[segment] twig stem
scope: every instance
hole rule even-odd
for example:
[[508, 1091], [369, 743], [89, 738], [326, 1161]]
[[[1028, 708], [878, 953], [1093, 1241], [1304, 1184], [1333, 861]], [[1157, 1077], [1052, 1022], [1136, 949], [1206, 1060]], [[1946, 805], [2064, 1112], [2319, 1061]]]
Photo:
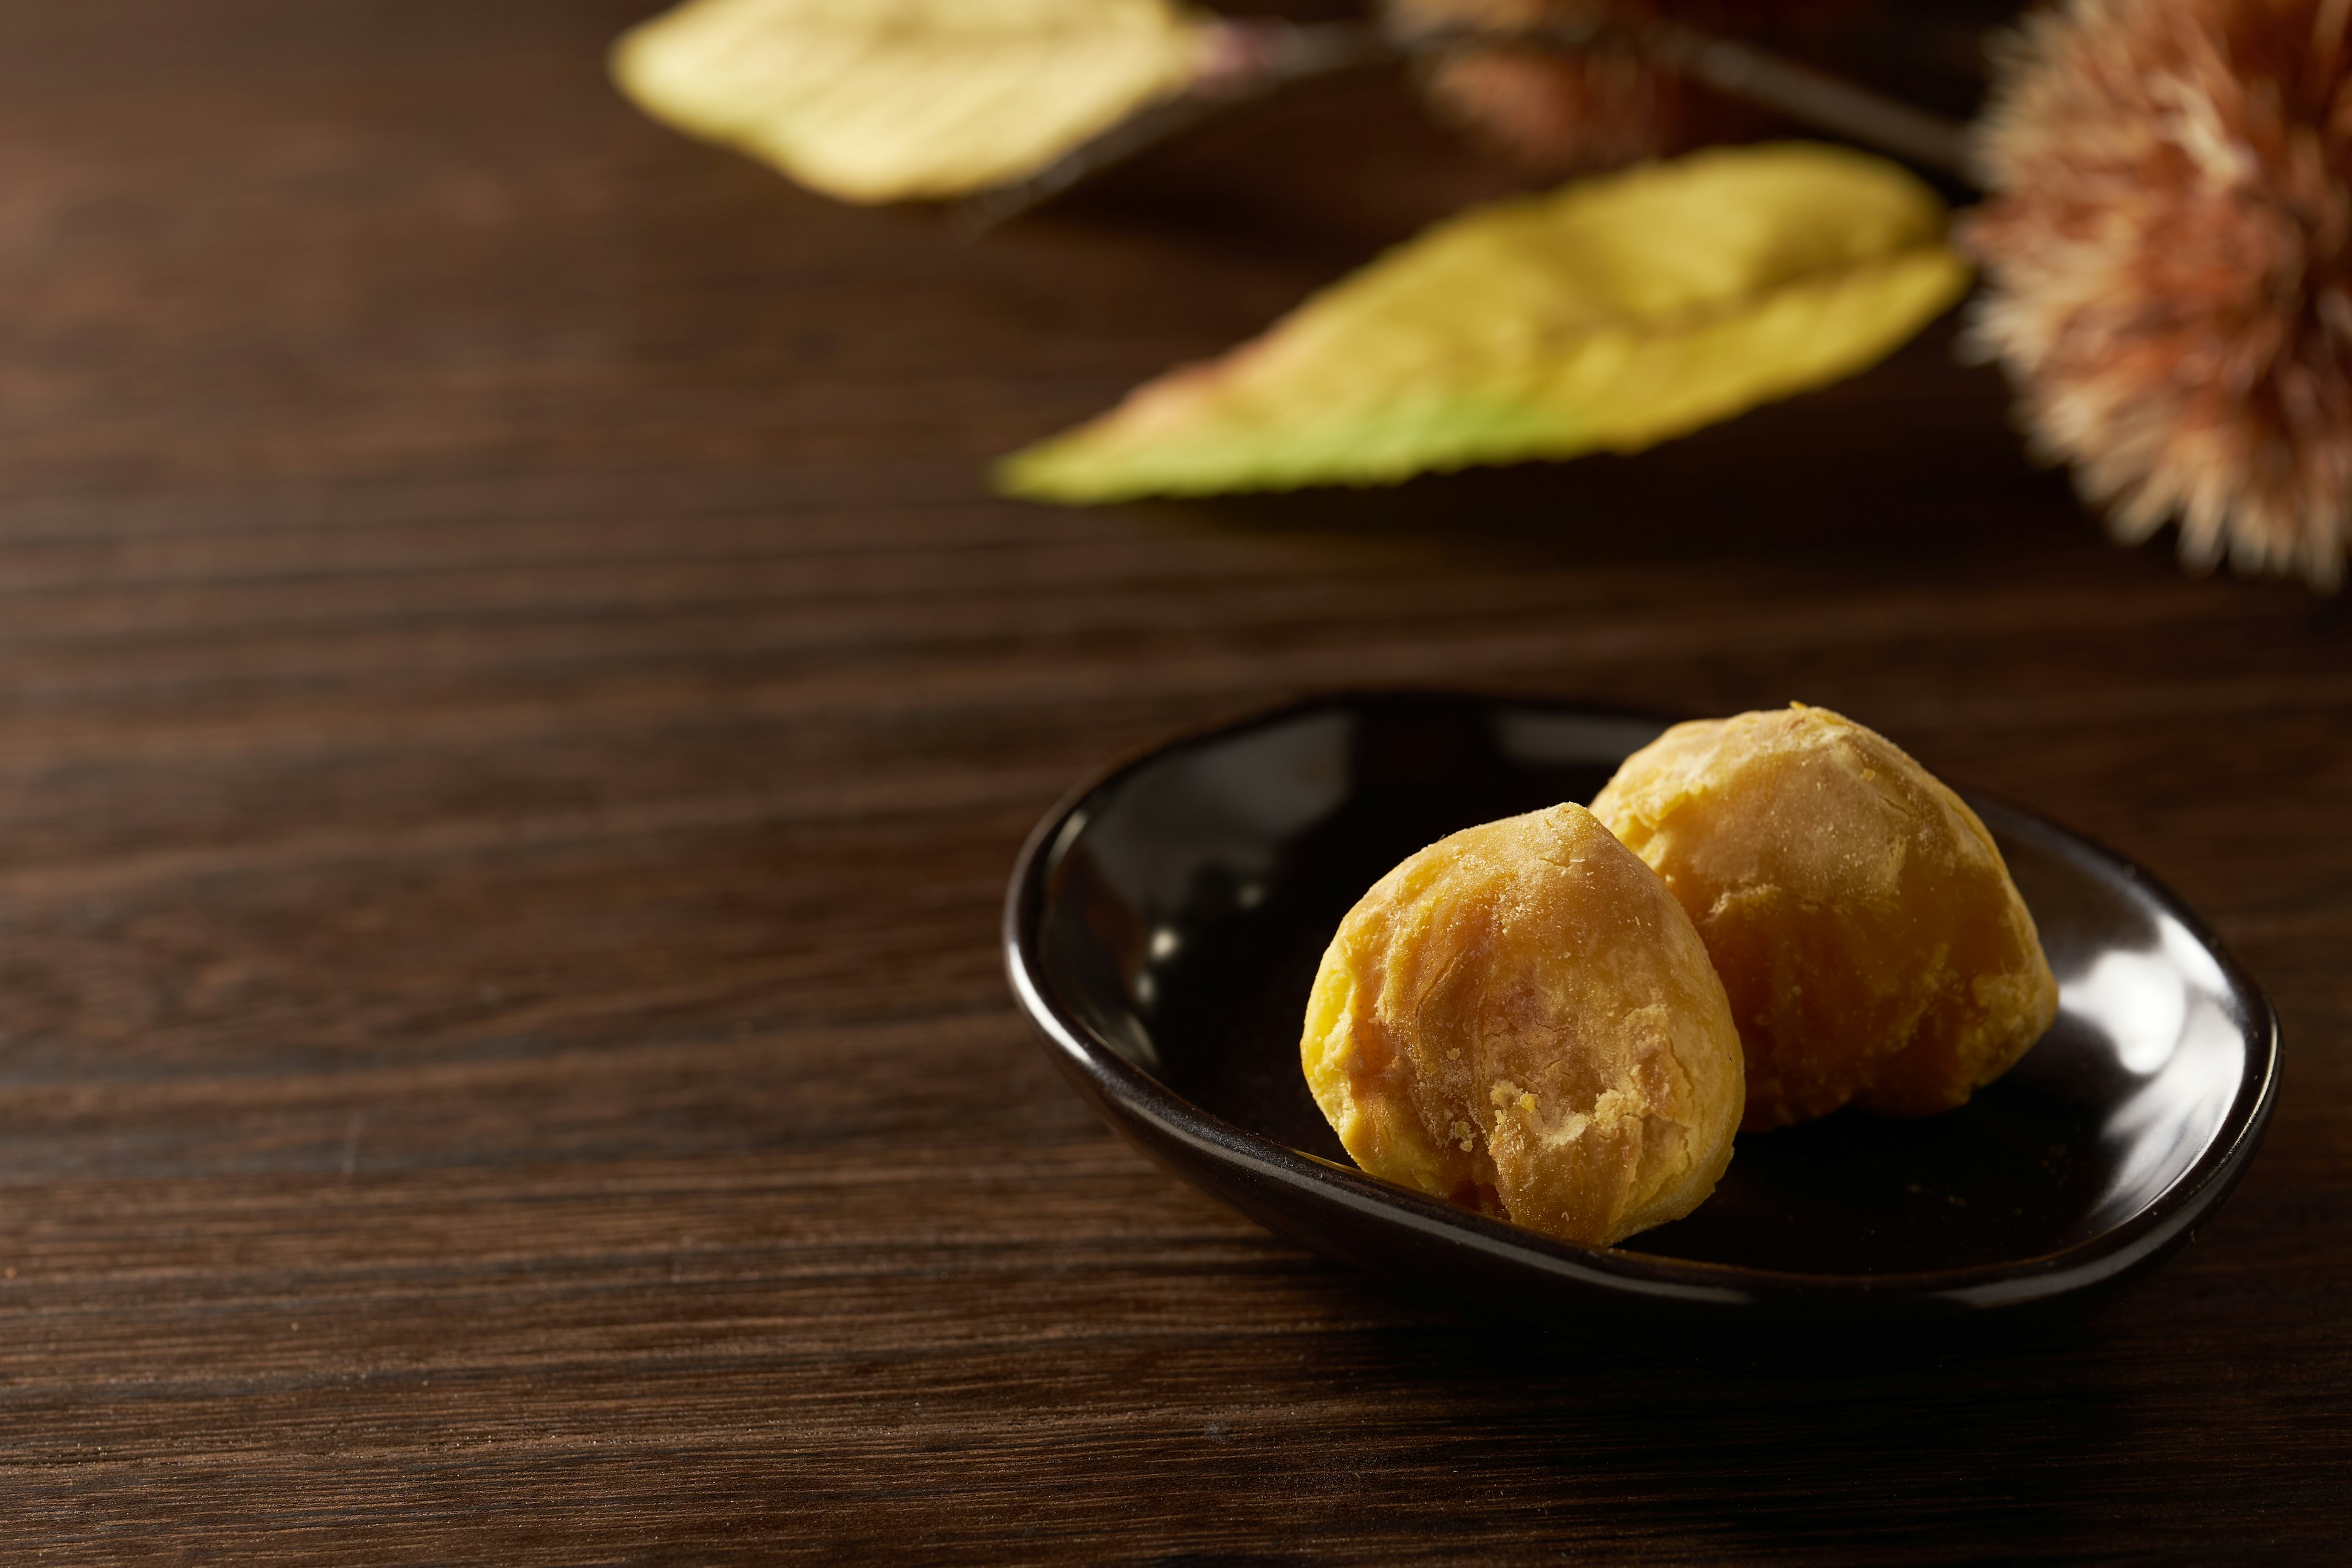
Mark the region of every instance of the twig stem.
[[1025, 213], [1069, 189], [1242, 103], [1267, 97], [1302, 82], [1371, 66], [1429, 58], [1470, 48], [1518, 47], [1572, 53], [1593, 50], [1622, 51], [1804, 124], [1965, 181], [1971, 179], [1966, 126], [1754, 46], [1671, 23], [1612, 16], [1597, 10], [1577, 18], [1504, 32], [1448, 26], [1436, 28], [1341, 23], [1305, 26], [1246, 20], [1221, 23], [1211, 64], [1192, 89], [1145, 110], [1088, 141], [1038, 174], [975, 195], [958, 208], [960, 226], [974, 236]]
[[1606, 48], [1613, 34], [1641, 57], [1721, 91], [1823, 131], [1877, 149], [1937, 172], [1969, 179], [1968, 129], [1959, 123], [1740, 41], [1706, 35], [1673, 23], [1651, 22], [1604, 28], [1596, 44]]

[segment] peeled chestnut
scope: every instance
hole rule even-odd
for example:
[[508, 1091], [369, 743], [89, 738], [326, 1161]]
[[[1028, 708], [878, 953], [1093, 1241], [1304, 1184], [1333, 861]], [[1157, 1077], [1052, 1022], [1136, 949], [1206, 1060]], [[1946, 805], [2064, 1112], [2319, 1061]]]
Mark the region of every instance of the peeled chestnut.
[[1347, 916], [1324, 955], [1307, 1008], [1300, 1053], [1310, 1089], [1350, 1155], [1370, 1173], [1563, 1239], [1601, 1246], [1689, 1213], [1711, 1192], [1728, 1163], [1742, 1106], [1741, 1049], [1727, 1002], [1692, 923], [1658, 878], [1580, 805], [1565, 805], [1459, 832], [1412, 856], [1376, 884]]
[[1882, 735], [1823, 709], [1801, 706], [1677, 725], [1626, 761], [1591, 805], [1596, 816], [1661, 877], [1699, 932], [1728, 996], [1746, 1057], [1746, 1131], [1760, 1131], [1821, 1116], [1851, 1103], [1894, 1115], [1922, 1116], [1958, 1107], [2014, 1064], [2052, 1024], [2059, 994], [2031, 916], [1985, 826], [1960, 798]]

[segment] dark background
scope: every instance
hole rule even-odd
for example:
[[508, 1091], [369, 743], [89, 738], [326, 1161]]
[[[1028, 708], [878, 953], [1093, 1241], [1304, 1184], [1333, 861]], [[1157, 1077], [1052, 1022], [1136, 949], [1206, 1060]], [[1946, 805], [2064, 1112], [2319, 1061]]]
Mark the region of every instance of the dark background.
[[[2352, 1496], [2352, 619], [2294, 584], [2184, 577], [2162, 546], [2125, 553], [2017, 448], [1996, 374], [1954, 367], [1948, 322], [1873, 374], [1651, 454], [1346, 494], [1073, 512], [990, 500], [982, 468], [1171, 363], [1216, 352], [1434, 213], [1509, 183], [1423, 125], [1392, 82], [1341, 87], [1205, 134], [1049, 213], [964, 245], [931, 212], [847, 210], [644, 121], [605, 86], [602, 50], [648, 6], [614, 0], [58, 0], [0, 5], [0, 1528], [7, 1559], [646, 1563], [962, 1557], [1100, 1562], [2337, 1557]], [[1483, 687], [1704, 713], [1808, 699], [1877, 725], [1949, 778], [2032, 805], [2141, 859], [2198, 907], [2275, 996], [2289, 1067], [2267, 1150], [2190, 1250], [2080, 1334], [1898, 1373], [1735, 1375], [1664, 1366], [1412, 1300], [1282, 1245], [1143, 1163], [1094, 1121], [1022, 1031], [999, 977], [997, 899], [1024, 830], [1080, 774], [1175, 732], [1325, 688], [1370, 682]]]

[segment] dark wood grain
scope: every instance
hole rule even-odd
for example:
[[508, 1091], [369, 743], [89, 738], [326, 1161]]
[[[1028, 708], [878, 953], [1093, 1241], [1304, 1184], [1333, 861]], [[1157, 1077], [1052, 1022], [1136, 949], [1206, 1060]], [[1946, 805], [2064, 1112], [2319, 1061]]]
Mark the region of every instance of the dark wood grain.
[[[604, 85], [600, 51], [646, 5], [622, 0], [16, 0], [0, 11], [0, 1556], [11, 1562], [1400, 1561], [2341, 1557], [2352, 1500], [2352, 617], [2290, 584], [2184, 578], [2160, 549], [2118, 552], [2008, 435], [1998, 380], [1952, 365], [1947, 326], [1865, 378], [1652, 454], [1343, 495], [1070, 513], [990, 500], [985, 460], [1252, 331], [1340, 267], [1500, 181], [1421, 125], [1391, 84], [1346, 86], [1202, 136], [1070, 205], [967, 247], [929, 214], [837, 208], [642, 121]], [[1097, 1126], [1024, 1036], [1001, 984], [993, 932], [1002, 880], [1025, 828], [1080, 773], [1157, 739], [1328, 685], [1464, 684], [1707, 712], [1807, 698], [1877, 724], [1948, 775], [2035, 805], [2144, 860], [2200, 909], [2276, 996], [2290, 1066], [2271, 1142], [2239, 1195], [2184, 1257], [2075, 1338], [1899, 1373], [1736, 1377], [1649, 1364], [1422, 1303], [1307, 1258], [1152, 1170]]]

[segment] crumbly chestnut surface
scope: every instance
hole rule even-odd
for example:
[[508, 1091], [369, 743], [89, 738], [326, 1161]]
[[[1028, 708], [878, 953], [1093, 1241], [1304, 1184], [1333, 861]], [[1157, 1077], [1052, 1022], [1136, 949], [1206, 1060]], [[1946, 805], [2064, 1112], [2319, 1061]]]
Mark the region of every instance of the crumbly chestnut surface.
[[1883, 736], [1826, 710], [1799, 706], [1676, 726], [1627, 761], [1592, 805], [1598, 817], [1661, 876], [1699, 931], [1730, 999], [1747, 1056], [1746, 1131], [1759, 1131], [1822, 1116], [1851, 1102], [1890, 1115], [1922, 1116], [1958, 1107], [2014, 1064], [2051, 1025], [2058, 993], [2030, 914], [1986, 828], [1960, 798]]
[[1711, 1192], [1728, 1163], [1742, 1106], [1741, 1048], [1724, 993], [1691, 922], [1658, 878], [1580, 806], [1566, 805], [1460, 832], [1412, 856], [1376, 884], [1345, 919], [1325, 954], [1309, 1002], [1300, 1049], [1307, 1084], [1349, 1153], [1367, 1173], [1566, 1240], [1602, 1246], [1690, 1212]]

